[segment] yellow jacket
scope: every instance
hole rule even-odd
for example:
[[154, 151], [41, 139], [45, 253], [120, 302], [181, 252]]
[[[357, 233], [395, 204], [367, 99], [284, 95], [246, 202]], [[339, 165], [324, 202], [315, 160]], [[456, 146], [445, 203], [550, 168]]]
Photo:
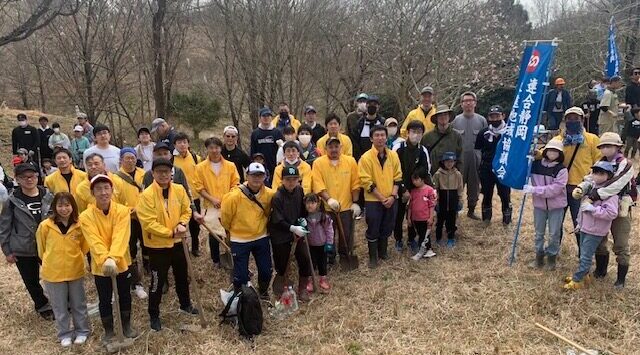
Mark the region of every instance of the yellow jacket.
[[40, 223], [36, 233], [38, 255], [42, 261], [41, 276], [43, 280], [50, 282], [60, 282], [77, 280], [83, 277], [85, 273], [85, 256], [90, 249], [83, 235], [79, 224], [76, 223], [70, 226], [66, 234], [62, 234], [59, 228], [51, 218], [47, 218]]
[[[301, 160], [298, 166], [299, 173], [301, 177], [301, 185], [303, 188], [304, 194], [311, 193], [312, 191], [312, 177], [311, 166], [307, 163]], [[273, 179], [272, 188], [276, 191], [282, 184], [282, 173], [284, 165], [281, 163], [275, 167]]]
[[[216, 198], [221, 199], [234, 187], [240, 183], [240, 180], [238, 172], [234, 163], [228, 161], [223, 158], [221, 162], [221, 167], [219, 175], [216, 175], [211, 166], [211, 161], [207, 158], [195, 167], [195, 177], [192, 191], [193, 190], [199, 193], [204, 190], [210, 195]], [[202, 201], [202, 209], [212, 207], [210, 202], [203, 198]]]
[[150, 248], [171, 248], [176, 243], [181, 241], [181, 238], [174, 239], [173, 232], [180, 222], [186, 226], [191, 217], [190, 200], [183, 186], [173, 183], [170, 184], [166, 208], [165, 201], [162, 194], [162, 188], [154, 181], [140, 196], [140, 200], [136, 208], [138, 219], [142, 227], [147, 233], [143, 233], [144, 245]]
[[[295, 118], [295, 116], [291, 114], [289, 114], [290, 122], [291, 126], [295, 129], [296, 133], [301, 125], [301, 122]], [[277, 124], [279, 119], [279, 115], [277, 115], [271, 122], [274, 127], [277, 127]]]
[[229, 231], [231, 240], [235, 242], [250, 242], [261, 238], [268, 235], [267, 230], [267, 223], [269, 220], [271, 209], [271, 201], [275, 193], [272, 189], [263, 186], [256, 197], [263, 207], [263, 210], [257, 204], [246, 197], [239, 187], [235, 187], [227, 194], [223, 198], [221, 206], [221, 223], [224, 228]]
[[433, 103], [427, 115], [425, 115], [420, 105], [415, 109], [409, 112], [404, 121], [401, 127], [400, 132], [401, 137], [407, 139], [408, 135], [407, 127], [409, 122], [416, 120], [418, 120], [422, 122], [425, 128], [424, 133], [431, 131], [435, 126], [431, 121], [431, 117], [435, 114], [436, 110], [436, 105]]
[[378, 157], [378, 153], [375, 147], [373, 147], [362, 156], [358, 164], [359, 168], [360, 179], [361, 185], [364, 190], [365, 201], [379, 201], [370, 191], [374, 184], [376, 190], [385, 197], [391, 196], [394, 184], [402, 181], [402, 174], [400, 162], [397, 153], [385, 147], [386, 155], [386, 160], [383, 168], [380, 164]]
[[102, 269], [103, 264], [107, 258], [113, 258], [117, 265], [118, 273], [126, 271], [131, 264], [131, 260], [129, 251], [130, 225], [131, 221], [129, 208], [116, 202], [111, 202], [107, 216], [93, 204], [89, 205], [85, 211], [81, 213], [79, 219], [82, 232], [89, 246], [91, 254], [91, 270], [93, 275], [103, 276]]
[[[115, 180], [119, 180], [119, 184], [122, 188], [120, 195], [122, 199], [121, 203], [130, 208], [135, 208], [138, 203], [138, 198], [144, 188], [143, 181], [144, 176], [145, 172], [143, 169], [136, 167], [135, 174], [134, 182], [142, 188], [140, 189], [121, 178], [117, 174], [113, 174]], [[130, 176], [130, 175], [121, 168], [120, 168], [119, 172], [123, 173]]]
[[[78, 208], [78, 212], [81, 213], [87, 209], [90, 204], [95, 204], [95, 198], [91, 193], [90, 184], [90, 180], [87, 178], [82, 181], [78, 186], [76, 190], [76, 201]], [[123, 195], [123, 190], [124, 190], [122, 185], [123, 181], [110, 172], [106, 173], [112, 181], [113, 185], [113, 190], [112, 201], [123, 204], [127, 203]]]
[[[599, 137], [593, 134], [584, 131], [584, 142], [579, 147], [572, 165], [569, 170], [568, 185], [577, 185], [582, 182], [585, 176], [589, 174], [591, 168], [601, 157], [600, 150], [596, 147], [599, 143]], [[563, 151], [564, 157], [564, 166], [567, 168], [576, 149], [576, 145], [569, 145], [564, 147]], [[563, 136], [559, 135], [552, 139], [563, 141]]]
[[195, 182], [196, 174], [195, 176], [196, 166], [198, 163], [202, 162], [202, 158], [198, 155], [195, 155], [197, 161], [194, 161], [192, 154], [189, 151], [185, 157], [183, 157], [179, 154], [174, 156], [173, 161], [174, 165], [182, 169], [186, 177], [188, 185], [191, 190], [192, 197], [194, 200], [199, 198], [199, 192], [193, 188]]
[[87, 174], [83, 171], [76, 169], [71, 165], [70, 169], [72, 176], [71, 180], [69, 185], [59, 170], [50, 175], [45, 178], [44, 184], [49, 190], [54, 195], [59, 192], [70, 192], [77, 200], [77, 188], [79, 184], [87, 178]]
[[[353, 149], [351, 140], [346, 134], [339, 133], [338, 138], [341, 143], [341, 154], [349, 156], [353, 156]], [[326, 155], [326, 143], [330, 135], [326, 134], [318, 140], [316, 146], [322, 155]]]
[[341, 212], [349, 210], [352, 203], [352, 192], [360, 189], [360, 182], [358, 166], [354, 158], [350, 156], [340, 155], [337, 165], [334, 166], [328, 156], [324, 155], [315, 160], [312, 168], [313, 192], [317, 194], [325, 190], [329, 195], [340, 203]]

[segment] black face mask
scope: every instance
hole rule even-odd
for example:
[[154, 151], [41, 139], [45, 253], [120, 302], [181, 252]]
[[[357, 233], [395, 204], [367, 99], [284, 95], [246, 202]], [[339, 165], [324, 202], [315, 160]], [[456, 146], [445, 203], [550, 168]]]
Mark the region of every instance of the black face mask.
[[369, 115], [373, 115], [377, 113], [378, 108], [375, 106], [371, 105], [367, 107], [367, 111]]
[[501, 120], [499, 121], [490, 121], [489, 124], [495, 128], [499, 128], [502, 125], [503, 121]]
[[280, 116], [281, 120], [287, 120], [289, 118], [289, 114], [285, 111], [286, 112], [280, 112]]

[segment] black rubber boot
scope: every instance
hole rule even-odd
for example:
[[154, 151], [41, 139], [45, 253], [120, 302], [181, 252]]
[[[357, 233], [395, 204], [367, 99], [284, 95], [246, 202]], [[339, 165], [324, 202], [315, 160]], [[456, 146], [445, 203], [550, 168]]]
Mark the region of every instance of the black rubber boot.
[[101, 339], [102, 344], [105, 345], [109, 343], [114, 337], [115, 336], [114, 329], [113, 317], [111, 316], [109, 317], [105, 317], [101, 318], [102, 324], [105, 332]]
[[475, 206], [469, 206], [468, 209], [467, 217], [473, 220], [480, 220], [480, 216], [479, 218], [475, 213], [475, 207], [477, 206], [473, 205]]
[[121, 311], [121, 316], [124, 336], [128, 338], [136, 338], [139, 334], [131, 325], [131, 312], [129, 311], [123, 311], [122, 313]]
[[529, 266], [531, 268], [535, 268], [539, 269], [543, 268], [545, 263], [544, 262], [545, 254], [541, 253], [543, 254], [536, 254], [536, 256], [535, 260], [530, 263]]
[[378, 246], [378, 254], [379, 258], [383, 260], [387, 260], [389, 258], [388, 255], [388, 237], [381, 237], [380, 239], [379, 237], [377, 248]]
[[368, 241], [369, 261], [368, 266], [371, 270], [372, 269], [377, 267], [378, 253], [378, 242], [376, 241]]
[[502, 211], [503, 215], [503, 224], [506, 225], [510, 225], [512, 221], [512, 208], [510, 207]]
[[269, 281], [266, 281], [258, 280], [258, 291], [260, 299], [268, 301], [270, 300], [269, 295], [268, 288], [269, 290]]
[[605, 277], [607, 274], [608, 265], [609, 261], [609, 254], [600, 255], [596, 254], [595, 257], [595, 266], [596, 264], [595, 270], [593, 274], [596, 279], [600, 279]]
[[549, 271], [554, 271], [556, 268], [556, 262], [557, 256], [555, 255], [548, 255], [547, 258], [547, 264], [546, 269]]
[[625, 287], [625, 283], [627, 272], [628, 274], [629, 265], [620, 265], [619, 263], [617, 271], [617, 279], [614, 285], [615, 289], [621, 289]]
[[482, 216], [482, 220], [487, 226], [490, 224], [492, 216], [492, 208], [488, 207], [483, 207], [481, 212]]

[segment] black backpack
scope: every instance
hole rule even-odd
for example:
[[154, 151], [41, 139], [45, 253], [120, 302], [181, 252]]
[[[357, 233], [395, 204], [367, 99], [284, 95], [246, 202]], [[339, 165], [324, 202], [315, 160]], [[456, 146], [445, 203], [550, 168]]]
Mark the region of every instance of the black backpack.
[[[222, 318], [221, 324], [226, 320], [236, 318], [239, 332], [241, 336], [250, 339], [261, 333], [263, 324], [263, 315], [259, 297], [258, 294], [254, 288], [246, 285], [242, 285], [240, 290], [235, 290], [232, 296], [227, 303], [224, 309], [220, 314]], [[229, 314], [230, 308], [235, 298], [238, 298], [237, 307], [237, 314]]]

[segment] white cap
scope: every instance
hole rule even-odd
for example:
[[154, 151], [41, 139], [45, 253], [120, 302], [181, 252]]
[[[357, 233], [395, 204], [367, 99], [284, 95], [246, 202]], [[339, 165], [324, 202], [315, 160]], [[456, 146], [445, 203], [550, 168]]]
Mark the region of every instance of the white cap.
[[78, 125], [77, 124], [74, 128], [74, 132], [84, 132], [84, 130], [82, 126]]
[[232, 132], [237, 135], [239, 134], [238, 129], [234, 126], [225, 126], [223, 130], [223, 134], [226, 134], [228, 132]]
[[259, 163], [254, 162], [249, 165], [247, 172], [248, 175], [259, 174], [266, 174], [266, 171], [263, 165]]
[[90, 189], [94, 189], [93, 188], [96, 183], [102, 182], [106, 182], [110, 184], [111, 185], [113, 185], [111, 178], [109, 178], [109, 176], [103, 174], [99, 174], [95, 176], [90, 180]]

